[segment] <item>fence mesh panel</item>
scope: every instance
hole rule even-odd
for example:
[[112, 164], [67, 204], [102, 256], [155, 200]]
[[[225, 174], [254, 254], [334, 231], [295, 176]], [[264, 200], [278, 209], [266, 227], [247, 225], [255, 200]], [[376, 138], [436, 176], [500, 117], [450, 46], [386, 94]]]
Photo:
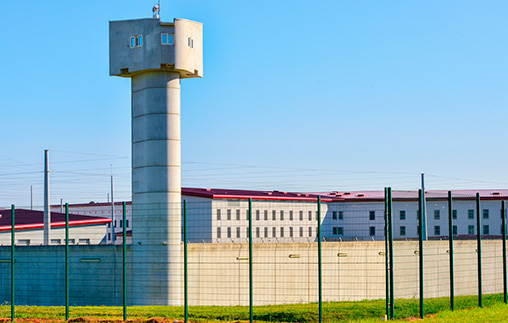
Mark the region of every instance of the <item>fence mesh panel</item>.
[[[255, 317], [269, 305], [311, 304], [304, 309], [316, 317], [319, 312], [320, 293], [325, 304], [324, 311], [334, 311], [332, 304], [346, 301], [379, 300], [379, 313], [384, 313], [387, 281], [385, 238], [385, 205], [383, 199], [359, 200], [322, 200], [319, 223], [317, 200], [313, 198], [294, 200], [253, 200], [250, 210], [248, 199], [208, 199], [188, 197], [185, 210], [182, 203], [127, 203], [124, 217], [122, 204], [95, 203], [69, 206], [68, 274], [70, 317], [99, 314], [108, 317], [122, 317], [125, 291], [128, 316], [169, 316], [183, 319], [186, 294], [190, 318], [203, 318], [202, 306], [214, 306], [215, 319], [228, 321], [237, 319], [248, 320], [251, 300]], [[44, 216], [41, 208], [16, 207], [16, 223], [14, 276], [15, 304], [22, 313], [24, 305], [42, 305], [53, 306], [46, 316], [53, 318], [64, 318], [66, 304], [65, 209], [55, 205], [52, 209], [52, 227], [45, 245], [43, 226], [30, 226], [28, 218]], [[478, 228], [481, 236], [482, 291], [484, 295], [503, 293], [503, 255], [501, 230], [500, 199], [484, 199], [478, 211], [474, 193], [455, 193], [453, 197], [453, 290], [456, 297], [468, 295], [478, 296]], [[420, 297], [420, 251], [419, 243], [418, 194], [414, 191], [394, 191], [392, 207], [394, 298], [418, 301]], [[423, 283], [425, 303], [430, 306], [433, 298], [449, 298], [451, 294], [450, 245], [447, 192], [434, 192], [426, 196], [425, 213], [425, 235], [423, 243]], [[0, 302], [0, 316], [10, 318], [11, 286], [11, 244], [10, 209], [1, 209], [0, 254]], [[137, 305], [174, 305], [165, 310], [144, 307], [140, 309]], [[107, 310], [85, 310], [80, 306], [107, 306]], [[455, 308], [471, 306], [471, 302], [459, 302]], [[125, 259], [123, 252], [124, 225], [126, 238]], [[219, 306], [238, 306], [234, 311]], [[477, 223], [477, 213], [481, 216], [479, 229]], [[317, 238], [321, 229], [321, 244]]]

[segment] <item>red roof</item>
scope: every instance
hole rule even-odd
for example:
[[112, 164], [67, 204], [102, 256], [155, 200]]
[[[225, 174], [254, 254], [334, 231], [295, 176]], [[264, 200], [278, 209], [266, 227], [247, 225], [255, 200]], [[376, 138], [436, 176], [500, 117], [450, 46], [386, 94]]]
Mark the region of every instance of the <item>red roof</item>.
[[[311, 192], [287, 192], [275, 190], [271, 191], [241, 190], [236, 189], [200, 188], [193, 188], [183, 187], [181, 190], [182, 197], [191, 196], [215, 199], [241, 199], [266, 200], [299, 201], [316, 201], [320, 195], [322, 202], [354, 202], [352, 201], [378, 202], [384, 200], [384, 191], [355, 191]], [[452, 196], [454, 200], [470, 200], [475, 199], [476, 192], [480, 193], [481, 200], [508, 200], [508, 190], [504, 189], [492, 189], [488, 190], [452, 190]], [[400, 191], [392, 190], [392, 196], [393, 200], [418, 200], [418, 190], [408, 191]], [[430, 190], [426, 192], [426, 200], [441, 200], [447, 198], [448, 191], [444, 190]], [[102, 206], [108, 206], [112, 203], [87, 203], [83, 204], [72, 204], [71, 207]], [[123, 202], [114, 202], [116, 206], [122, 205]], [[127, 205], [133, 204], [129, 201]]]
[[[21, 209], [15, 209], [15, 229], [18, 230], [41, 229], [44, 227], [43, 221], [44, 217], [44, 212], [40, 211]], [[93, 225], [110, 223], [112, 219], [101, 217], [69, 214], [69, 226]], [[2, 209], [0, 212], [0, 231], [11, 231], [11, 209]], [[51, 212], [51, 228], [65, 227], [65, 214], [61, 213]]]
[[[239, 190], [227, 189], [219, 189], [189, 188], [182, 188], [182, 196], [192, 196], [216, 199], [247, 199], [251, 198], [254, 200], [281, 200], [304, 201], [316, 201], [321, 194], [311, 193], [285, 192], [276, 190], [272, 191]], [[326, 202], [330, 202], [333, 198], [329, 196], [322, 196], [322, 201]]]
[[[111, 203], [109, 202], [90, 202], [90, 203], [70, 204], [68, 205], [71, 207], [84, 207], [88, 206], [92, 207], [97, 206], [111, 206]], [[117, 206], [121, 206], [123, 205], [123, 201], [119, 201], [121, 202], [114, 202], [114, 205]], [[59, 208], [62, 206], [59, 204], [57, 205], [51, 205], [51, 208]], [[133, 203], [129, 201], [125, 203], [128, 205], [130, 205]]]
[[[488, 190], [452, 190], [452, 198], [455, 200], [472, 200], [476, 198], [476, 193], [479, 193], [482, 200], [508, 200], [508, 190], [504, 189], [492, 189]], [[375, 202], [384, 200], [384, 191], [358, 191], [344, 192], [336, 191], [338, 192], [320, 193], [312, 193], [315, 194], [319, 194], [338, 198], [342, 201], [348, 202], [369, 201]], [[400, 191], [392, 190], [392, 200], [418, 200], [418, 191]], [[447, 199], [448, 194], [448, 190], [428, 190], [425, 195], [427, 200], [440, 200]]]

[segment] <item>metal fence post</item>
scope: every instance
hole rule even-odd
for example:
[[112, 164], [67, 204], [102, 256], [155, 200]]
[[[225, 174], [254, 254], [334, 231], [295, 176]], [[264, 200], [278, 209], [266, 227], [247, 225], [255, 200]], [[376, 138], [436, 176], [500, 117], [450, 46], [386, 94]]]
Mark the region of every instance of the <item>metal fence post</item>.
[[126, 203], [125, 200], [122, 204], [122, 216], [123, 220], [122, 229], [122, 260], [123, 282], [122, 280], [123, 286], [123, 293], [122, 297], [123, 305], [123, 321], [125, 322], [127, 319], [127, 282], [126, 259], [126, 249], [127, 241], [126, 243], [127, 238], [126, 227], [127, 229], [126, 220]]
[[478, 303], [479, 307], [483, 308], [482, 297], [482, 264], [481, 229], [481, 215], [480, 198], [480, 194], [476, 192], [476, 198], [477, 220], [477, 252], [478, 280]]
[[394, 273], [393, 268], [394, 270], [393, 249], [393, 223], [392, 200], [392, 190], [389, 186], [388, 191], [388, 212], [389, 234], [389, 249], [390, 271], [390, 318], [393, 320], [395, 316], [394, 313]]
[[188, 262], [187, 229], [187, 202], [185, 199], [183, 202], [183, 240], [184, 248], [184, 318], [184, 322], [187, 323], [188, 321]]
[[11, 322], [14, 322], [15, 318], [15, 206], [11, 204]]
[[502, 219], [502, 234], [503, 256], [503, 283], [504, 297], [504, 301], [506, 304], [508, 300], [507, 297], [508, 292], [507, 281], [507, 268], [506, 247], [506, 212], [505, 201], [502, 201], [501, 215]]
[[385, 308], [386, 318], [390, 317], [389, 310], [389, 269], [388, 246], [388, 193], [387, 189], [385, 186], [384, 193], [384, 204], [385, 209], [384, 220], [385, 247], [385, 303]]
[[450, 305], [452, 312], [454, 309], [454, 260], [453, 237], [453, 211], [452, 192], [448, 190], [448, 209], [449, 231], [449, 259], [450, 281]]
[[424, 229], [423, 231], [424, 223], [424, 218], [423, 214], [424, 210], [424, 193], [422, 189], [419, 189], [419, 193], [418, 197], [419, 207], [418, 213], [419, 223], [419, 235], [418, 233], [419, 239], [419, 278], [420, 292], [419, 290], [420, 298], [419, 302], [420, 304], [420, 316], [423, 320], [424, 316], [424, 279], [423, 256], [423, 241]]
[[253, 250], [252, 242], [253, 238], [252, 233], [252, 219], [253, 215], [252, 208], [252, 198], [249, 198], [248, 208], [249, 212], [249, 319], [251, 323], [253, 322], [253, 262], [252, 258]]
[[65, 208], [65, 317], [66, 321], [69, 320], [69, 299], [70, 295], [69, 282], [69, 207], [68, 203], [66, 203]]
[[322, 197], [318, 196], [317, 203], [318, 203], [317, 207], [318, 237], [318, 273], [319, 295], [319, 322], [321, 323], [323, 318], [322, 299], [322, 249], [321, 242], [322, 238], [321, 229], [321, 198]]

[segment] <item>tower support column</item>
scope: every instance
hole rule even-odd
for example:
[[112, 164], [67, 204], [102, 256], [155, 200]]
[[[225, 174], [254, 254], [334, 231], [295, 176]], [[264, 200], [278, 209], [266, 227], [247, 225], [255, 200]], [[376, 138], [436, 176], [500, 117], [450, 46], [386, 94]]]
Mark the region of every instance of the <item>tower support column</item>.
[[132, 191], [133, 233], [133, 291], [136, 296], [134, 303], [141, 305], [182, 305], [181, 246], [181, 134], [180, 77], [178, 72], [155, 71], [142, 73], [132, 77]]

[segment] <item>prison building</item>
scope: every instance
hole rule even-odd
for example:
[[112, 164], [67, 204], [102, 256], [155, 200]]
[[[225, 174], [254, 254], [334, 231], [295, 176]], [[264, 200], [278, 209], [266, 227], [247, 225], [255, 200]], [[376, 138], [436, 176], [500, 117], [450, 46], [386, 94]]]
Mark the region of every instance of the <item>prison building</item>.
[[[69, 214], [69, 245], [85, 245], [106, 243], [105, 238], [107, 225], [112, 221], [108, 218], [73, 214]], [[42, 245], [43, 243], [44, 212], [35, 210], [15, 209], [15, 245], [26, 246]], [[65, 227], [66, 223], [65, 214], [61, 213], [51, 213], [51, 245], [61, 245], [65, 244]], [[12, 218], [10, 209], [2, 209], [0, 212], [0, 245], [11, 245]]]
[[[319, 193], [325, 195], [341, 199], [339, 203], [339, 213], [337, 217], [333, 216], [330, 218], [333, 233], [332, 237], [344, 239], [380, 240], [384, 239], [384, 191], [363, 191], [361, 192], [345, 192]], [[508, 190], [453, 190], [452, 195], [452, 231], [455, 238], [471, 239], [478, 233], [477, 226], [477, 216], [478, 212], [481, 218], [480, 233], [485, 236], [495, 238], [501, 236], [502, 222], [501, 201], [508, 200]], [[418, 191], [394, 191], [392, 195], [393, 203], [392, 209], [393, 219], [393, 236], [397, 239], [417, 239], [419, 234], [418, 203]], [[449, 236], [448, 191], [432, 190], [425, 193], [426, 198], [424, 222], [424, 233], [430, 239], [439, 239]], [[481, 201], [479, 212], [476, 208], [476, 193], [479, 193]], [[324, 218], [328, 219], [329, 213]]]
[[[318, 233], [317, 210], [317, 198], [321, 196], [321, 234], [324, 241], [359, 240], [384, 240], [384, 192], [379, 191], [299, 193], [295, 192], [193, 188], [182, 188], [182, 200], [187, 201], [187, 225], [189, 242], [223, 243], [239, 243], [248, 241], [249, 233], [249, 199], [252, 199], [252, 237], [254, 242], [308, 242], [315, 241]], [[477, 233], [475, 193], [479, 191], [481, 199], [481, 235], [496, 237], [501, 234], [501, 200], [508, 200], [508, 190], [453, 190], [453, 233], [456, 238], [471, 238]], [[418, 192], [414, 191], [397, 192], [393, 191], [393, 233], [395, 239], [414, 239], [418, 237]], [[427, 238], [436, 239], [448, 236], [448, 212], [447, 191], [426, 191], [426, 224], [424, 228]], [[111, 203], [69, 204], [69, 208], [72, 213], [87, 216], [111, 216]], [[116, 202], [114, 209], [114, 219], [108, 224], [106, 241], [111, 244], [113, 228], [116, 236], [116, 243], [121, 243], [122, 221], [122, 203]], [[127, 201], [126, 218], [127, 235], [129, 244], [132, 232], [136, 227], [132, 220], [132, 205]]]

